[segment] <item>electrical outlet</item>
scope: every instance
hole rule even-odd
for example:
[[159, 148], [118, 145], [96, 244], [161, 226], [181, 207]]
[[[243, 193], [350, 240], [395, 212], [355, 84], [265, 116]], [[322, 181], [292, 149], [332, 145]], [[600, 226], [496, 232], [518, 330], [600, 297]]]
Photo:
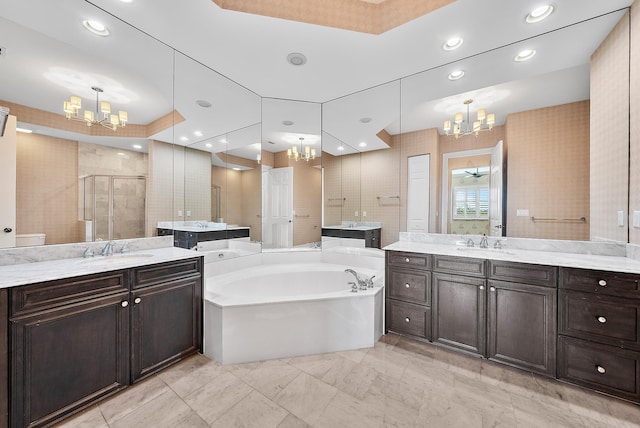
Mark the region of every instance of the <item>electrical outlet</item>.
[[362, 212], [362, 217], [366, 217], [367, 216], [367, 212], [365, 211]]
[[355, 212], [354, 216], [357, 217], [358, 217], [359, 213], [360, 212], [356, 211]]
[[191, 216], [191, 211], [189, 210], [186, 211], [186, 216], [189, 217]]
[[618, 211], [617, 214], [617, 222], [618, 226], [623, 227], [624, 225], [624, 211]]
[[633, 227], [640, 228], [640, 211], [634, 210], [633, 213]]
[[182, 217], [183, 213], [182, 210], [178, 210], [177, 216], [180, 217]]

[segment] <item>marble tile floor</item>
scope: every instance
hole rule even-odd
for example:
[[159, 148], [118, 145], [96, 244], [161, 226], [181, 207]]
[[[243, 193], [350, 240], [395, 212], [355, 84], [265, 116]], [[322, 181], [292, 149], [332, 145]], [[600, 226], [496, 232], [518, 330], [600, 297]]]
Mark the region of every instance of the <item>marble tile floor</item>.
[[261, 428], [326, 427], [336, 428], [381, 427], [585, 427], [640, 427], [640, 405], [632, 404], [549, 379], [393, 335], [385, 335], [373, 348], [244, 364], [222, 366], [202, 355], [192, 357], [116, 395], [57, 425], [58, 428], [147, 427], [257, 427]]

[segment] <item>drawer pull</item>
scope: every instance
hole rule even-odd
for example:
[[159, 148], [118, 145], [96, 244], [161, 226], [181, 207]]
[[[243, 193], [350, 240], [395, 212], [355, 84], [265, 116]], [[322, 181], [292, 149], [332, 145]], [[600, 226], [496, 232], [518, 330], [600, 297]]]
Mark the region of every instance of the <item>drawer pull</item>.
[[598, 316], [597, 318], [598, 322], [603, 323], [603, 324], [607, 322], [607, 321], [606, 317], [602, 316]]
[[409, 258], [405, 258], [405, 262], [409, 263], [410, 261], [410, 259]]
[[137, 304], [141, 303], [141, 299], [142, 298], [138, 297], [136, 299], [135, 297], [134, 303]]
[[410, 284], [409, 283], [405, 283], [405, 288], [408, 288], [406, 289], [410, 288]]
[[410, 318], [408, 317], [406, 317], [405, 320], [406, 323], [409, 323], [410, 322]]
[[129, 305], [128, 301], [124, 301], [120, 303], [122, 304], [121, 305], [123, 308], [128, 306]]
[[484, 285], [480, 285], [479, 288], [480, 290], [484, 290], [485, 288], [485, 286]]
[[602, 374], [606, 373], [606, 369], [603, 367], [599, 365], [596, 366], [598, 373]]
[[496, 288], [492, 286], [491, 288], [490, 286], [490, 291], [496, 291]]
[[607, 281], [603, 279], [602, 279], [598, 281], [598, 285], [604, 287], [608, 286], [607, 285]]

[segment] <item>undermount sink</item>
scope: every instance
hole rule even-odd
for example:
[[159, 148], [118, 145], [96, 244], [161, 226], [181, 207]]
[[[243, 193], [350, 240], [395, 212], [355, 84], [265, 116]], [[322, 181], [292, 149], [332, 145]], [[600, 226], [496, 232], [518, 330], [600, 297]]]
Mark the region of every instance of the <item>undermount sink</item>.
[[153, 254], [143, 253], [135, 253], [131, 254], [120, 254], [109, 256], [97, 256], [92, 258], [88, 258], [84, 259], [79, 262], [81, 264], [112, 264], [125, 263], [134, 260], [149, 258], [154, 256]]
[[491, 248], [469, 247], [457, 247], [457, 250], [461, 251], [472, 252], [484, 252], [497, 253], [509, 255], [514, 255], [514, 253], [510, 251], [504, 249], [498, 248]]

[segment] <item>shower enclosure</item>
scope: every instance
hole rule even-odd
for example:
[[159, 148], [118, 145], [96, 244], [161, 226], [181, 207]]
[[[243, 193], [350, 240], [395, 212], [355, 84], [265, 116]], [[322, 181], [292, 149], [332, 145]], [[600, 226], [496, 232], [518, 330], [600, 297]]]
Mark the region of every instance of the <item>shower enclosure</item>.
[[91, 175], [83, 178], [84, 219], [86, 226], [86, 240], [91, 241], [136, 238], [144, 237], [146, 228], [146, 178], [142, 176]]

